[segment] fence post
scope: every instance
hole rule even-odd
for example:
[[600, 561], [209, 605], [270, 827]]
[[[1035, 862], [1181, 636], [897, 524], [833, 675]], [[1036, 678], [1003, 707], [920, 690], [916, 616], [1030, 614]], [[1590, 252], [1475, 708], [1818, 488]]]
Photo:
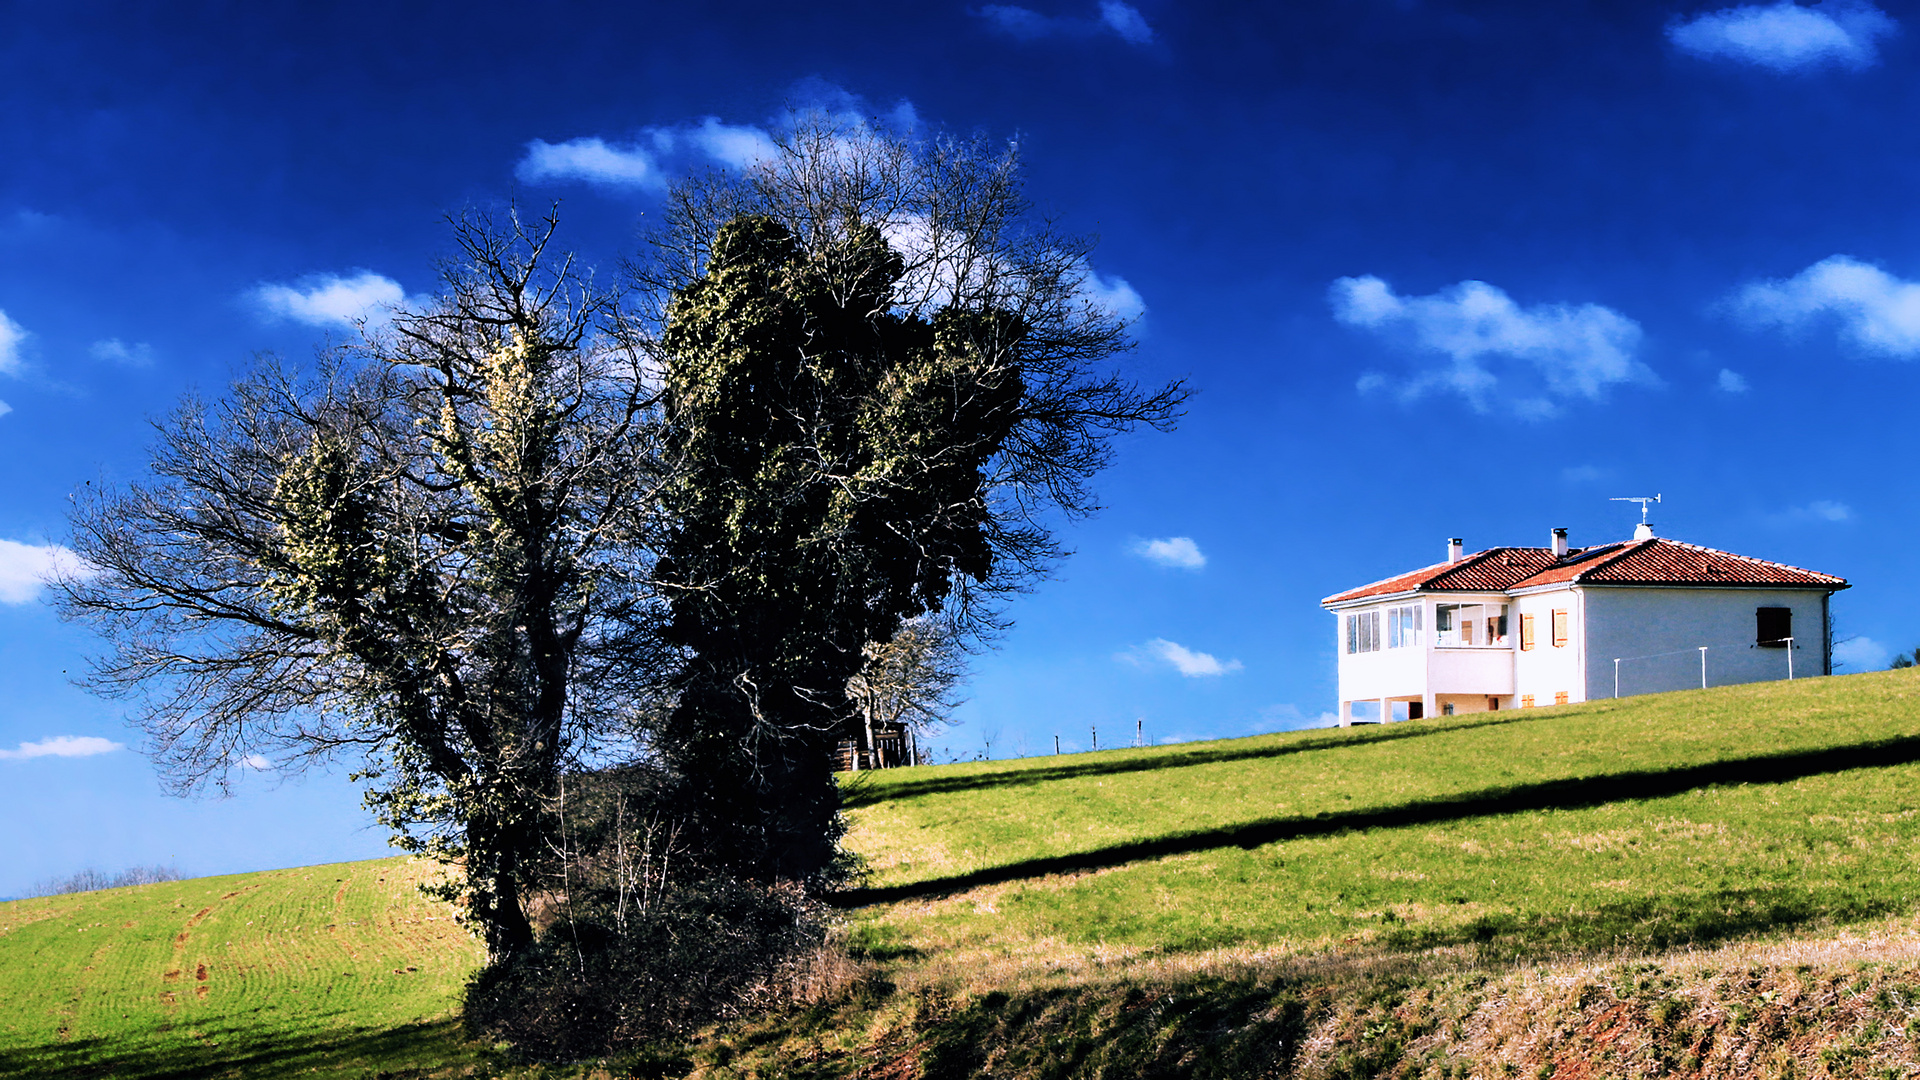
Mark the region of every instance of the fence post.
[[1786, 644], [1787, 654], [1788, 677], [1791, 682], [1794, 678], [1793, 660], [1792, 653], [1794, 646], [1794, 640], [1791, 636], [1784, 639]]
[[1702, 689], [1707, 689], [1707, 657], [1708, 647], [1703, 646], [1699, 648], [1701, 663], [1701, 685]]
[[1619, 677], [1621, 658], [1614, 658], [1613, 663], [1614, 689], [1613, 696], [1616, 700], [1619, 696]]

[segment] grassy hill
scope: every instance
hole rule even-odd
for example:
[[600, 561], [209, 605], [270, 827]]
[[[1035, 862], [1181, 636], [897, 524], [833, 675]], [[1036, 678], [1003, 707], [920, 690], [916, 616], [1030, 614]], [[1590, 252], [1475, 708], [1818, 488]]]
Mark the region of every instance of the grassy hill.
[[[1920, 673], [1899, 672], [1729, 688], [1367, 728], [866, 774], [849, 780], [850, 844], [869, 861], [868, 887], [846, 899], [849, 943], [864, 965], [814, 1006], [717, 1032], [706, 1044], [652, 1067], [656, 1075], [972, 1075], [1374, 1075], [1521, 1075], [1473, 1064], [1494, 1059], [1545, 1076], [1586, 1054], [1618, 1055], [1619, 1071], [1741, 1076], [1805, 1071], [1870, 1076], [1889, 1062], [1920, 1060], [1920, 835]], [[446, 1018], [478, 950], [409, 883], [419, 866], [389, 859], [0, 905], [0, 1076], [94, 1075], [455, 1075], [498, 1068], [485, 1050], [460, 1043]]]
[[429, 1062], [462, 1067], [478, 1055], [453, 1038], [452, 1012], [458, 989], [481, 955], [471, 938], [453, 923], [445, 906], [424, 901], [413, 887], [429, 869], [406, 859], [388, 859], [116, 889], [0, 903], [0, 1077], [152, 1077], [350, 1075]]

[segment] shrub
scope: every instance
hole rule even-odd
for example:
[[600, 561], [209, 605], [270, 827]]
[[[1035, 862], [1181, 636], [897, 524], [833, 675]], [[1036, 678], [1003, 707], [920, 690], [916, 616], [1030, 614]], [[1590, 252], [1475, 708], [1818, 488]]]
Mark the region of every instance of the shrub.
[[702, 1025], [777, 996], [784, 972], [809, 962], [826, 944], [826, 910], [792, 886], [764, 886], [721, 877], [670, 888], [647, 909], [627, 915], [625, 930], [599, 921], [559, 918], [546, 929], [532, 950], [478, 972], [467, 987], [464, 1018], [469, 1034], [510, 1043], [519, 1054], [533, 1060], [563, 1061], [602, 1055], [665, 1038], [687, 1037]]

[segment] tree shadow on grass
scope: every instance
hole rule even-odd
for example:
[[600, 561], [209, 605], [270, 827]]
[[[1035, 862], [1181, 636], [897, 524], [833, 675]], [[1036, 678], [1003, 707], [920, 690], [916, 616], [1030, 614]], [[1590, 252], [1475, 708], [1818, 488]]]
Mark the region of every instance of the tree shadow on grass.
[[32, 1047], [0, 1049], [0, 1078], [111, 1078], [115, 1080], [197, 1080], [208, 1077], [270, 1078], [297, 1074], [392, 1078], [423, 1077], [488, 1054], [463, 1040], [457, 1019], [380, 1028], [325, 1028], [325, 1018], [314, 1018], [297, 1032], [235, 1017], [193, 1027], [200, 1038], [199, 1045], [141, 1045], [138, 1038], [82, 1038]]
[[1183, 832], [1075, 853], [1029, 859], [916, 883], [849, 890], [834, 899], [842, 907], [853, 907], [943, 896], [983, 886], [1057, 874], [1091, 872], [1135, 862], [1228, 847], [1253, 848], [1276, 842], [1359, 830], [1427, 825], [1549, 809], [1581, 809], [1609, 803], [1667, 797], [1703, 787], [1787, 782], [1817, 775], [1920, 762], [1920, 737], [1903, 737], [1821, 750], [1755, 756], [1674, 769], [1633, 771], [1495, 788], [1395, 806], [1263, 819], [1217, 829]]
[[1440, 927], [1411, 926], [1386, 932], [1381, 943], [1390, 950], [1411, 952], [1461, 945], [1472, 946], [1481, 961], [1526, 959], [1551, 956], [1662, 952], [1689, 945], [1708, 945], [1827, 923], [1850, 923], [1908, 911], [1908, 904], [1897, 898], [1863, 895], [1836, 888], [1815, 889], [1796, 886], [1771, 886], [1739, 889], [1721, 889], [1625, 899], [1574, 912], [1486, 915], [1459, 925]]
[[1524, 722], [1563, 720], [1562, 716], [1524, 715], [1516, 710], [1492, 718], [1437, 724], [1415, 721], [1335, 731], [1271, 746], [1159, 751], [1139, 756], [1109, 756], [1104, 751], [1099, 760], [1076, 760], [1067, 764], [956, 776], [946, 775], [898, 780], [892, 770], [864, 773], [846, 782], [842, 790], [842, 806], [851, 809], [906, 798], [982, 789], [1020, 787], [1078, 778], [1172, 769], [1229, 762], [1282, 757], [1312, 751], [1368, 745]]

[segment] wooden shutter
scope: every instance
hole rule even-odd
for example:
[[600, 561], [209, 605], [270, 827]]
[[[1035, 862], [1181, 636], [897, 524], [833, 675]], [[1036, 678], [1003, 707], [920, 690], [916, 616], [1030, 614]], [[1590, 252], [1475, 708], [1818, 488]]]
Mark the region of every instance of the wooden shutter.
[[1756, 613], [1756, 645], [1765, 648], [1786, 648], [1786, 639], [1792, 636], [1791, 607], [1758, 607]]
[[1521, 614], [1520, 619], [1520, 647], [1522, 651], [1531, 651], [1535, 646], [1534, 614]]
[[1564, 647], [1569, 641], [1568, 625], [1568, 610], [1552, 610], [1552, 644], [1556, 647]]

